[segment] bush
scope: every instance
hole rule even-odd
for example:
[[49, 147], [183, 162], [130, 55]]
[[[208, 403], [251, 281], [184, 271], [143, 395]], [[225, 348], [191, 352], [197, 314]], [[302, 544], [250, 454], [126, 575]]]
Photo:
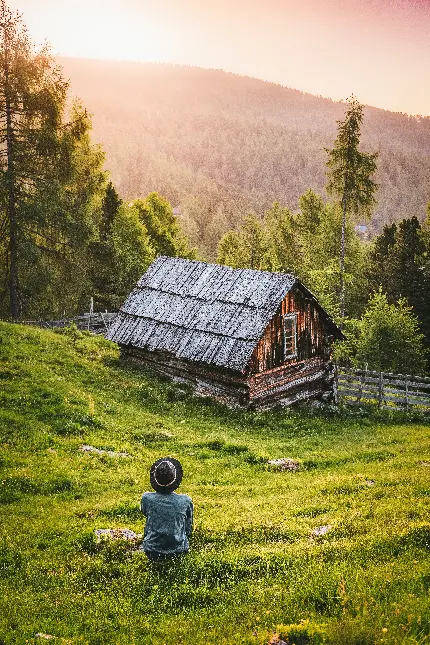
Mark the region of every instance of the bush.
[[345, 328], [347, 341], [339, 344], [335, 349], [335, 356], [338, 361], [352, 363], [355, 367], [378, 371], [399, 373], [424, 374], [426, 367], [425, 350], [423, 345], [424, 335], [420, 333], [419, 321], [405, 299], [399, 300], [397, 304], [389, 304], [386, 294], [380, 290], [370, 298], [367, 307], [360, 321], [349, 321]]

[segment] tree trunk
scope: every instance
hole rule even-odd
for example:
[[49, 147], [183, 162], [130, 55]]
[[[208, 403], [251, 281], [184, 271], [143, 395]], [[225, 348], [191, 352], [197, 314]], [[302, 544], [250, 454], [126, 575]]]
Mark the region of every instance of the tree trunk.
[[19, 294], [18, 267], [18, 250], [17, 231], [15, 205], [13, 194], [9, 194], [8, 213], [10, 228], [10, 236], [9, 253], [10, 257], [9, 270], [9, 283], [10, 305], [11, 316], [13, 321], [19, 320], [21, 311], [21, 306]]
[[345, 249], [346, 227], [347, 200], [347, 196], [346, 191], [343, 196], [342, 203], [342, 218], [341, 237], [340, 260], [340, 319], [340, 326], [341, 330], [343, 327], [345, 312], [345, 280], [344, 276], [345, 270]]
[[6, 210], [9, 223], [9, 283], [10, 309], [12, 320], [15, 321], [19, 320], [21, 309], [21, 305], [19, 293], [18, 262], [18, 238], [15, 189], [14, 164], [14, 137], [12, 119], [12, 112], [9, 88], [9, 71], [7, 57], [7, 47], [6, 50], [5, 79], [5, 100], [6, 122], [7, 169], [6, 174], [7, 194], [8, 192]]

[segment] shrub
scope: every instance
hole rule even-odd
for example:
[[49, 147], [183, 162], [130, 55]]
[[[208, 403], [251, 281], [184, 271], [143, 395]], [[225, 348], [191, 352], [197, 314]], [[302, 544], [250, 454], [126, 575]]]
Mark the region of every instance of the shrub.
[[400, 373], [422, 374], [426, 369], [425, 351], [423, 345], [424, 336], [420, 332], [418, 318], [413, 314], [412, 307], [408, 306], [406, 300], [402, 299], [395, 305], [389, 303], [386, 295], [381, 290], [371, 297], [362, 318], [354, 362], [359, 367], [367, 366], [371, 370]]

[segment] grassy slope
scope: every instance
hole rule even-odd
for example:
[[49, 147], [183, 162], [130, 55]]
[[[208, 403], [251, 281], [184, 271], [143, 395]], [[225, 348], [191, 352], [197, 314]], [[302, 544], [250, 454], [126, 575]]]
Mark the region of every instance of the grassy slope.
[[[83, 337], [75, 343], [65, 335], [0, 323], [1, 391], [0, 414], [2, 453], [0, 572], [1, 576], [0, 643], [31, 643], [37, 631], [56, 635], [62, 643], [185, 644], [266, 643], [279, 624], [301, 623], [302, 639], [291, 637], [289, 642], [355, 645], [430, 643], [430, 620], [427, 597], [430, 578], [428, 505], [430, 468], [419, 462], [429, 461], [429, 426], [421, 422], [342, 414], [332, 418], [289, 411], [259, 414], [234, 411], [183, 395], [178, 388], [118, 362], [115, 346], [101, 339]], [[137, 507], [141, 493], [148, 488], [148, 468], [154, 459], [167, 453], [182, 459], [185, 475], [181, 490], [192, 495], [197, 509], [192, 554], [167, 570], [153, 571], [143, 554], [131, 555], [123, 545], [95, 546], [93, 529], [126, 525], [140, 533], [144, 526]], [[271, 473], [261, 458], [293, 456], [304, 460], [304, 469], [298, 473]], [[84, 454], [77, 450], [82, 443], [130, 452], [130, 460]], [[328, 523], [334, 527], [325, 537], [310, 539], [311, 529]]]

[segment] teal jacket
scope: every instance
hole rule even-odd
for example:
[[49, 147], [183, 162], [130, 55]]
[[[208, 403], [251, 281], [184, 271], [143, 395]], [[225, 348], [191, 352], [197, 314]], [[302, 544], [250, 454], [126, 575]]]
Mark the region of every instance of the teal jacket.
[[143, 550], [150, 554], [175, 555], [189, 552], [189, 540], [192, 531], [193, 513], [193, 504], [189, 495], [174, 493], [145, 492], [141, 499], [141, 511], [147, 517], [144, 531]]

